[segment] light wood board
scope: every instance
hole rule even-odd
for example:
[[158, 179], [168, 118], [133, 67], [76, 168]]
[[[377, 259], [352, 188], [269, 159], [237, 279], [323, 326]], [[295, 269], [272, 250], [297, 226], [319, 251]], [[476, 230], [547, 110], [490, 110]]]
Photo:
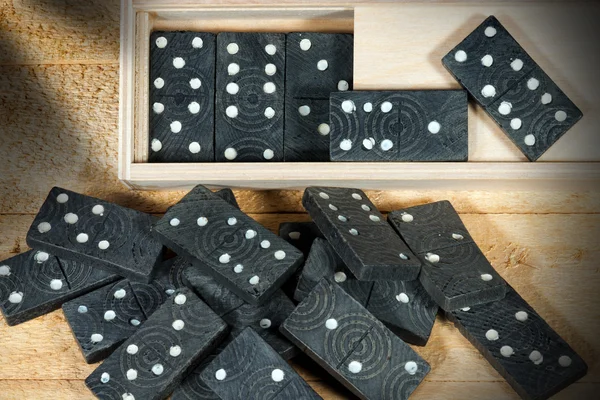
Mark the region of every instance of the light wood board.
[[[35, 213], [52, 185], [62, 186], [152, 213], [160, 213], [183, 196], [184, 192], [140, 192], [127, 190], [117, 179], [119, 0], [91, 0], [73, 8], [65, 7], [75, 2], [64, 0], [0, 0], [0, 223], [0, 260], [26, 250], [25, 235]], [[598, 295], [599, 279], [600, 193], [597, 187], [590, 186], [576, 191], [556, 187], [542, 191], [527, 188], [517, 191], [500, 191], [492, 189], [452, 190], [436, 188], [367, 192], [383, 211], [443, 199], [450, 199], [461, 214], [476, 240], [499, 271], [586, 360], [590, 367], [589, 376], [558, 395], [557, 399], [594, 399], [600, 389]], [[0, 320], [0, 400], [92, 399], [82, 380], [95, 368], [84, 363], [61, 312], [59, 311], [10, 329]], [[433, 371], [412, 399], [461, 399], [470, 398], [517, 399], [516, 395], [504, 381], [448, 322], [438, 319], [429, 346], [416, 349], [433, 365]], [[300, 204], [301, 191], [262, 191], [237, 190], [236, 194], [242, 209], [273, 230], [282, 221], [307, 219]], [[348, 394], [311, 363], [302, 360], [293, 364], [325, 400], [349, 398]]]
[[[194, 1], [175, 4], [169, 1], [151, 0], [123, 0], [122, 20], [120, 149], [119, 177], [133, 189], [160, 189], [189, 188], [195, 183], [214, 185], [222, 184], [243, 188], [300, 188], [307, 185], [349, 185], [369, 189], [427, 188], [470, 189], [487, 186], [502, 190], [521, 189], [528, 186], [557, 188], [567, 185], [581, 190], [587, 185], [600, 183], [600, 159], [598, 127], [600, 123], [598, 77], [594, 67], [600, 58], [593, 41], [587, 39], [595, 34], [594, 22], [600, 14], [600, 7], [591, 2], [505, 2], [491, 3], [467, 1], [453, 4], [421, 2], [329, 2], [237, 3]], [[458, 84], [442, 66], [441, 58], [475, 28], [486, 16], [496, 14], [522, 45], [583, 111], [584, 118], [535, 163], [528, 163], [525, 157], [484, 111], [473, 103], [469, 107], [469, 163], [313, 163], [300, 165], [293, 163], [235, 163], [147, 164], [149, 143], [148, 118], [148, 37], [152, 29], [184, 29], [213, 31], [228, 30], [248, 30], [250, 21], [261, 30], [286, 31], [291, 30], [348, 31], [352, 22], [355, 37], [354, 60], [354, 89], [442, 89], [459, 88]]]

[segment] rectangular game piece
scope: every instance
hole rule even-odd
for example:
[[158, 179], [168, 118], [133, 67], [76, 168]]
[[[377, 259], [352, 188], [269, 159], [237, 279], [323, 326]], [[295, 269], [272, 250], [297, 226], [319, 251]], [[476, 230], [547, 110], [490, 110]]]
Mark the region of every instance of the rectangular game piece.
[[522, 399], [541, 400], [547, 399], [581, 378], [587, 373], [587, 364], [535, 311], [513, 288], [509, 286], [505, 298], [501, 300], [447, 313], [447, 317], [454, 322], [460, 331], [481, 353], [486, 359], [507, 381]]
[[363, 91], [332, 93], [330, 121], [331, 133], [331, 161], [467, 161], [468, 155], [467, 93], [463, 90], [425, 90], [423, 91]]
[[181, 265], [175, 263], [176, 259], [173, 258], [162, 263], [158, 270], [154, 280], [148, 284], [131, 281], [129, 283], [132, 288], [137, 300], [147, 318], [159, 307], [163, 304], [166, 299], [175, 293], [176, 289], [185, 287], [183, 276], [184, 271]]
[[215, 156], [217, 161], [283, 161], [284, 94], [285, 90], [284, 76], [285, 72], [285, 35], [277, 33], [222, 32], [217, 35], [216, 92], [216, 117]]
[[430, 336], [438, 310], [438, 306], [418, 280], [408, 281], [392, 280], [388, 281], [375, 281], [372, 288], [369, 299], [366, 305], [367, 310], [388, 327], [393, 332], [404, 341], [416, 345], [425, 346]]
[[286, 162], [325, 162], [330, 161], [330, 126], [329, 99], [295, 98], [287, 98], [285, 103], [286, 111], [286, 122], [284, 134], [284, 157]]
[[[302, 251], [305, 259], [307, 257], [314, 239], [317, 237], [323, 237], [316, 225], [312, 222], [285, 222], [280, 224], [278, 232], [279, 236], [295, 247]], [[282, 285], [282, 290], [289, 298], [294, 299], [294, 295], [302, 272], [302, 266]]]
[[112, 285], [108, 285], [63, 304], [62, 309], [86, 362], [91, 364], [99, 361], [107, 357], [125, 340], [135, 332], [139, 325], [145, 321], [178, 287], [183, 287], [178, 266], [169, 261], [161, 267], [155, 280], [148, 284], [123, 280]]
[[230, 343], [232, 339], [230, 334], [211, 355], [202, 360], [201, 364], [190, 374], [182, 382], [174, 391], [171, 396], [171, 400], [222, 400], [211, 388], [207, 386], [201, 378], [201, 375], [205, 368], [215, 359], [217, 355], [221, 353], [225, 343]]
[[223, 199], [235, 207], [239, 209], [239, 206], [236, 199], [235, 195], [232, 190], [228, 188], [224, 188], [215, 192], [215, 194]]
[[10, 326], [19, 324], [56, 310], [65, 302], [101, 287], [119, 279], [117, 275], [101, 270], [93, 263], [84, 263], [61, 259], [42, 251], [31, 250], [0, 262], [0, 309], [6, 322]]
[[575, 105], [545, 73], [537, 66], [522, 79], [494, 102], [487, 107], [487, 112], [505, 132], [514, 143], [527, 157], [531, 162], [536, 160], [582, 117], [582, 113]]
[[409, 343], [419, 345], [426, 345], [438, 311], [438, 306], [424, 289], [418, 280], [408, 281], [397, 281], [393, 280], [379, 281], [357, 281], [329, 244], [325, 240], [317, 238], [314, 242], [302, 272], [295, 295], [296, 301], [302, 301], [319, 282], [322, 278], [326, 277], [334, 281], [392, 331], [403, 340]]
[[329, 148], [329, 97], [331, 92], [351, 90], [353, 74], [353, 35], [349, 34], [309, 32], [305, 33], [291, 33], [287, 34], [286, 59], [285, 126], [284, 141], [285, 161], [330, 161]]
[[506, 290], [506, 283], [494, 269], [473, 240], [454, 209], [448, 200], [394, 211], [388, 215], [388, 221], [423, 263], [419, 279], [424, 288], [442, 309], [449, 311], [502, 299]]
[[201, 162], [214, 161], [214, 114], [215, 76], [215, 35], [210, 33], [190, 32], [161, 32], [152, 32], [150, 39], [150, 91], [149, 130], [150, 134], [149, 155], [149, 162]]
[[109, 400], [132, 400], [136, 399], [159, 400], [168, 396], [204, 357], [208, 356], [227, 335], [228, 331], [227, 325], [205, 304], [188, 289], [178, 289], [135, 333], [97, 368], [86, 380], [86, 384], [97, 397]]
[[280, 400], [301, 399], [305, 400], [322, 399], [297, 373], [292, 367], [251, 328], [246, 328], [205, 368], [201, 375], [201, 379], [223, 400], [253, 399], [268, 400]]
[[162, 219], [156, 223], [155, 230], [165, 244], [219, 282], [245, 301], [256, 305], [263, 304], [295, 271], [303, 261], [302, 253], [291, 245], [203, 186], [198, 185], [177, 204], [170, 208]]
[[407, 399], [428, 373], [430, 369], [429, 365], [403, 341], [394, 335], [378, 320], [340, 287], [324, 278], [310, 294], [283, 323], [280, 329], [283, 334], [351, 391], [361, 399]]
[[449, 53], [443, 57], [442, 63], [455, 78], [471, 95], [481, 106], [486, 106], [502, 95], [525, 76], [536, 64], [517, 42], [495, 17], [490, 16]]
[[321, 231], [346, 265], [359, 280], [412, 280], [417, 278], [422, 264], [412, 253], [404, 243], [385, 221], [384, 217], [361, 190], [346, 188], [328, 188], [310, 187], [305, 190], [302, 201], [303, 205]]
[[157, 268], [163, 260], [163, 246], [152, 231], [152, 225], [156, 218], [148, 214], [56, 187], [54, 187], [50, 192], [29, 230], [27, 236], [27, 243], [30, 247], [48, 252], [58, 257], [93, 264], [97, 267], [135, 281], [150, 282], [154, 277]]
[[278, 234], [281, 237], [289, 243], [293, 245], [300, 250], [304, 254], [305, 258], [307, 257], [313, 242], [317, 238], [323, 238], [322, 234], [314, 222], [284, 222], [279, 225]]
[[286, 73], [286, 93], [287, 97], [328, 100], [331, 92], [350, 90], [352, 86], [353, 72], [353, 34], [336, 33], [298, 32], [287, 34]]
[[473, 240], [453, 206], [449, 201], [444, 200], [425, 204], [401, 210], [393, 211], [388, 214], [388, 221], [414, 253], [418, 254], [466, 243], [473, 243]]
[[494, 16], [490, 16], [441, 60], [444, 66], [492, 117], [530, 161], [536, 160], [582, 117], [582, 113], [546, 74], [540, 68]]
[[365, 92], [350, 92], [332, 93], [330, 99], [330, 126], [331, 130], [330, 153], [332, 161], [395, 161], [398, 157], [398, 141], [400, 130], [399, 122], [400, 114], [400, 104], [397, 92], [363, 91]]
[[258, 306], [246, 303], [232, 292], [209, 276], [203, 273], [201, 269], [180, 258], [175, 263], [182, 265], [183, 273], [183, 279], [186, 285], [195, 291], [209, 306], [218, 315], [231, 327], [233, 336], [237, 335], [242, 330], [249, 326], [255, 329], [265, 341], [277, 351], [279, 355], [285, 359], [289, 359], [297, 354], [295, 346], [282, 336], [278, 331], [280, 325], [295, 308], [294, 304], [281, 290], [277, 290], [263, 305]]
[[399, 91], [398, 96], [400, 104], [400, 118], [396, 161], [419, 161], [426, 162], [451, 161], [455, 162], [468, 161], [468, 105], [467, 92], [463, 90], [422, 90], [418, 91]]
[[63, 304], [63, 312], [75, 339], [85, 360], [89, 364], [99, 362], [107, 357], [129, 337], [136, 331], [139, 325], [146, 321], [145, 315], [138, 302], [128, 281], [121, 280], [113, 284], [105, 286], [83, 296]]
[[320, 281], [326, 277], [332, 279], [349, 294], [362, 305], [366, 306], [373, 287], [373, 281], [357, 281], [330, 244], [325, 239], [317, 238], [314, 241], [304, 266], [294, 295], [294, 299], [299, 302], [303, 301]]

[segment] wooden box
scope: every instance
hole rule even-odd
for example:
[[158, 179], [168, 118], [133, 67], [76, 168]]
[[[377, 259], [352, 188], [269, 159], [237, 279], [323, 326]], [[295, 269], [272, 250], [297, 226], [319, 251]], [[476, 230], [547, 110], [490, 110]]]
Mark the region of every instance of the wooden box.
[[[595, 89], [599, 80], [595, 65], [600, 65], [594, 40], [580, 40], [595, 37], [594, 24], [580, 24], [595, 6], [590, 2], [547, 3], [534, 1], [493, 3], [480, 2], [448, 3], [329, 1], [297, 1], [283, 0], [245, 3], [239, 0], [209, 2], [205, 0], [122, 0], [119, 138], [119, 178], [132, 189], [187, 188], [199, 183], [207, 185], [252, 188], [300, 188], [310, 185], [350, 186], [369, 189], [404, 188], [487, 189], [589, 188], [599, 182], [598, 128], [600, 124], [600, 91]], [[333, 163], [186, 163], [158, 164], [148, 163], [148, 93], [149, 37], [152, 30], [243, 31], [325, 31], [354, 33], [354, 90], [383, 89], [449, 89], [461, 87], [441, 65], [441, 58], [489, 15], [496, 15], [527, 51], [583, 111], [584, 117], [537, 162], [529, 162], [479, 106], [469, 105], [469, 162], [463, 163]]]

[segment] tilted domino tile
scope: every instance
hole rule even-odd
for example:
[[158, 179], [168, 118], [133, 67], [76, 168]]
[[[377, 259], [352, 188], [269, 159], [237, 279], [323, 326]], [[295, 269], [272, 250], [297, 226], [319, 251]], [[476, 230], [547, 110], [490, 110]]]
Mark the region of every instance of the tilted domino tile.
[[490, 16], [442, 59], [442, 63], [448, 70], [471, 95], [483, 106], [489, 105], [502, 95], [534, 68], [535, 63], [517, 42], [495, 17]]
[[400, 117], [398, 142], [396, 159], [400, 161], [468, 161], [468, 117], [467, 92], [463, 90], [425, 90], [423, 91], [401, 91], [397, 93], [399, 98], [400, 106]]
[[332, 247], [326, 240], [320, 238], [316, 238], [313, 243], [311, 249], [304, 266], [294, 295], [294, 299], [299, 302], [304, 300], [319, 282], [326, 277], [332, 279], [363, 306], [367, 304], [373, 285], [373, 281], [360, 281], [356, 280]]
[[362, 92], [350, 92], [332, 93], [330, 99], [330, 124], [331, 130], [330, 153], [332, 161], [392, 161], [398, 159], [398, 141], [400, 129], [399, 123], [400, 111], [400, 101], [396, 92], [366, 91]]
[[388, 220], [392, 226], [400, 235], [406, 244], [416, 253], [424, 253], [429, 251], [473, 242], [473, 240], [453, 206], [449, 201], [444, 200], [389, 212]]
[[305, 190], [302, 201], [303, 205], [321, 231], [346, 265], [359, 280], [383, 280], [387, 279], [402, 280], [411, 280], [416, 279], [420, 271], [421, 263], [412, 253], [404, 243], [385, 221], [385, 219], [363, 192], [357, 189], [309, 187]]
[[207, 386], [201, 378], [201, 373], [224, 348], [223, 344], [232, 340], [231, 335], [220, 344], [218, 349], [209, 356], [202, 360], [201, 364], [190, 374], [182, 382], [174, 391], [171, 396], [171, 400], [222, 400], [211, 388]]
[[148, 284], [130, 281], [130, 284], [133, 290], [137, 300], [146, 316], [147, 317], [153, 313], [169, 297], [174, 293], [176, 289], [185, 287], [183, 276], [184, 270], [181, 265], [175, 263], [176, 259], [172, 259], [163, 262], [157, 272], [155, 279]]
[[279, 225], [278, 234], [289, 243], [293, 245], [301, 251], [307, 257], [313, 242], [317, 238], [323, 238], [322, 234], [314, 222], [284, 222]]
[[175, 390], [171, 396], [171, 400], [222, 400], [201, 378], [201, 375], [204, 370], [212, 361], [242, 330], [237, 331], [234, 329], [225, 340], [224, 339], [213, 353], [207, 357], [194, 369]]
[[284, 93], [285, 55], [285, 35], [276, 33], [254, 33], [222, 32], [217, 35], [216, 52], [217, 56], [216, 69], [215, 156], [217, 161], [283, 161]]
[[160, 307], [150, 316], [147, 322], [142, 325], [137, 336], [138, 341], [152, 348], [159, 353], [166, 362], [181, 371], [177, 385], [197, 366], [200, 360], [209, 355], [227, 338], [230, 330], [226, 323], [204, 302], [188, 288], [180, 288]]
[[155, 226], [155, 231], [168, 246], [247, 302], [255, 305], [264, 303], [295, 271], [304, 260], [301, 252], [207, 189], [198, 185], [179, 202], [169, 209], [166, 214]]
[[503, 279], [494, 269], [475, 243], [468, 243], [461, 245], [450, 247], [419, 255], [422, 259], [423, 265], [419, 280], [430, 295], [441, 308], [448, 311], [502, 299], [506, 291], [506, 285]]
[[[239, 206], [235, 197], [235, 195], [231, 189], [227, 188], [216, 191], [212, 193], [215, 193], [213, 194], [224, 200], [239, 210]], [[171, 207], [168, 207], [167, 210], [168, 211]]]
[[239, 209], [240, 208], [237, 202], [235, 195], [232, 190], [228, 188], [224, 188], [215, 192], [215, 194], [223, 199], [228, 202], [235, 207]]
[[[214, 192], [215, 195], [226, 201], [233, 206], [238, 209], [240, 208], [237, 202], [235, 195], [232, 190], [228, 188], [225, 188]], [[168, 209], [170, 208], [169, 206]]]
[[582, 117], [582, 113], [575, 105], [545, 73], [539, 67], [535, 67], [520, 81], [494, 102], [487, 107], [488, 113], [527, 157], [531, 161], [535, 161], [550, 147], [559, 139]]
[[93, 263], [86, 263], [64, 260], [42, 251], [31, 250], [0, 262], [0, 309], [6, 322], [10, 326], [19, 324], [51, 312], [59, 308], [63, 303], [118, 279], [118, 276], [101, 270]]
[[361, 399], [394, 400], [407, 399], [431, 369], [429, 365], [405, 343], [391, 332], [369, 312], [340, 287], [325, 278], [315, 288], [310, 294], [283, 323], [280, 329], [282, 333], [345, 386]]
[[406, 342], [417, 345], [425, 346], [430, 336], [438, 310], [438, 306], [418, 280], [411, 281], [375, 281], [366, 308], [370, 312], [399, 337]]
[[418, 345], [426, 345], [439, 308], [424, 289], [418, 280], [408, 281], [400, 281], [390, 280], [369, 282], [356, 280], [337, 255], [331, 246], [324, 239], [315, 239], [309, 255], [302, 272], [296, 293], [296, 300], [302, 301], [318, 283], [322, 278], [326, 277], [334, 281], [392, 331], [404, 341]]
[[132, 336], [99, 366], [86, 380], [86, 384], [97, 397], [110, 400], [136, 399], [157, 400], [165, 398], [193, 369], [203, 358], [208, 356], [226, 336], [228, 332], [227, 325], [205, 304], [188, 289], [178, 289], [140, 328], [136, 333]]
[[[307, 257], [314, 239], [318, 237], [322, 238], [323, 237], [316, 225], [312, 222], [284, 222], [279, 225], [278, 235], [302, 252], [306, 260]], [[301, 267], [282, 285], [282, 289], [289, 298], [294, 299], [294, 296], [303, 267]]]
[[145, 315], [138, 302], [128, 281], [122, 280], [114, 284], [108, 285], [62, 305], [63, 312], [82, 353], [86, 362], [90, 364], [98, 362], [107, 357], [125, 340], [133, 334], [146, 319]]
[[272, 348], [251, 328], [246, 328], [205, 368], [201, 375], [201, 379], [223, 400], [252, 399], [271, 400], [306, 399], [322, 399], [313, 390], [276, 351]]
[[179, 258], [178, 263], [184, 264], [184, 281], [188, 287], [192, 288], [211, 308], [219, 316], [232, 328], [232, 335], [234, 336], [248, 326], [254, 328], [284, 359], [289, 359], [296, 355], [296, 348], [287, 340], [279, 334], [278, 329], [283, 320], [294, 310], [295, 306], [287, 296], [280, 290], [276, 291], [263, 305], [257, 306], [246, 303], [232, 292], [204, 273], [198, 268]]
[[453, 321], [460, 331], [481, 353], [523, 399], [543, 400], [552, 396], [587, 374], [587, 364], [535, 311], [513, 288], [509, 287], [504, 299], [497, 301], [447, 313], [448, 318]]
[[423, 262], [419, 279], [425, 289], [441, 308], [448, 311], [502, 299], [506, 291], [506, 283], [494, 269], [466, 230], [452, 206], [447, 201], [394, 211], [389, 214], [388, 219], [391, 225], [409, 245]]
[[582, 117], [582, 113], [572, 102], [515, 41], [495, 17], [490, 16], [461, 43], [442, 59], [443, 64], [485, 109], [531, 162], [536, 160]]
[[206, 302], [217, 315], [221, 316], [239, 307], [246, 302], [207, 274], [204, 273], [202, 269], [179, 256], [176, 262], [182, 265], [184, 271], [183, 276], [185, 285], [193, 290], [201, 298]]
[[162, 261], [164, 248], [152, 230], [152, 223], [157, 219], [150, 215], [101, 200], [56, 187], [50, 192], [29, 230], [27, 236], [27, 242], [30, 247], [49, 252], [59, 257], [93, 264], [105, 270], [136, 281], [149, 282], [153, 279], [157, 269]]
[[62, 308], [66, 319], [70, 326], [74, 336], [87, 363], [95, 363], [107, 357], [125, 340], [134, 333], [139, 326], [179, 287], [183, 287], [178, 266], [173, 266], [170, 260], [161, 267], [156, 280], [148, 284], [123, 280], [112, 285], [108, 285], [63, 304]]
[[353, 74], [353, 36], [349, 34], [309, 33], [291, 33], [287, 35], [286, 56], [286, 84], [284, 148], [286, 161], [329, 161], [329, 138], [330, 134], [329, 117], [329, 97], [332, 92], [351, 90]]
[[214, 107], [215, 73], [215, 35], [210, 33], [190, 32], [153, 32], [150, 36], [150, 75], [149, 128], [150, 132], [149, 155], [149, 162], [191, 162], [214, 161]]

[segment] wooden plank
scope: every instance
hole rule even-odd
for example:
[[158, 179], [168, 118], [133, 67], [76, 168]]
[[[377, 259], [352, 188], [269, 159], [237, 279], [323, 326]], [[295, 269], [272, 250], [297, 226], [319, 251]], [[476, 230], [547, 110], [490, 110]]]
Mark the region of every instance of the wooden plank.
[[131, 165], [129, 184], [136, 189], [159, 190], [189, 188], [198, 183], [242, 188], [263, 189], [295, 189], [310, 186], [349, 186], [365, 189], [425, 189], [440, 188], [448, 190], [468, 190], [479, 189], [514, 190], [533, 189], [537, 190], [560, 189], [583, 190], [600, 182], [600, 163], [527, 163], [523, 162], [503, 163], [417, 163], [331, 162], [326, 163], [270, 163], [268, 167], [263, 163], [221, 163], [165, 164], [139, 163]]
[[[6, 381], [0, 380], [0, 391], [3, 395], [2, 400], [18, 400], [54, 398], [59, 392], [61, 400], [92, 400], [96, 398], [85, 387], [83, 380], [16, 380]], [[411, 400], [425, 400], [433, 398], [441, 400], [463, 400], [467, 398], [483, 399], [493, 395], [494, 400], [506, 400], [519, 399], [506, 383], [502, 382], [434, 382], [426, 381], [411, 395]], [[576, 383], [567, 389], [555, 396], [553, 400], [589, 399], [594, 398], [600, 388], [600, 384]], [[350, 397], [347, 392], [334, 383], [317, 381], [309, 383], [317, 393], [327, 400], [346, 400]]]
[[83, 380], [35, 380], [0, 380], [0, 392], [3, 400], [17, 400], [50, 399], [60, 398], [62, 400], [92, 400], [97, 398], [86, 388]]
[[67, 63], [114, 63], [118, 62], [119, 45], [118, 41], [119, 21], [119, 0], [94, 0], [79, 2], [64, 0], [41, 0], [37, 1], [25, 0], [0, 0], [0, 65]]
[[131, 2], [136, 9], [143, 10], [175, 10], [184, 8], [189, 10], [228, 7], [262, 8], [263, 7], [284, 6], [287, 8], [319, 6], [324, 6], [329, 7], [333, 6], [344, 7], [350, 7], [362, 4], [394, 3], [399, 0], [300, 0], [185, 0], [181, 1], [175, 0], [126, 0]]
[[[382, 213], [397, 209], [442, 200], [449, 200], [460, 214], [582, 214], [597, 213], [600, 205], [600, 191], [592, 190], [583, 192], [559, 191], [538, 192], [530, 190], [501, 192], [493, 190], [454, 191], [448, 190], [427, 190], [367, 191], [368, 196]], [[38, 175], [45, 179], [52, 179], [52, 184], [86, 194], [94, 196], [145, 212], [158, 214], [165, 212], [167, 207], [179, 201], [188, 191], [129, 191], [115, 180], [108, 180], [97, 176], [90, 167], [89, 172], [78, 175], [74, 173], [79, 162], [84, 162], [75, 156], [73, 169], [63, 169], [57, 177]], [[0, 197], [0, 214], [36, 214], [50, 189], [51, 184], [39, 184], [34, 174], [25, 176], [17, 169], [9, 170], [5, 185], [0, 184], [0, 188], [6, 191], [10, 190], [11, 196]], [[284, 191], [274, 190], [268, 191], [234, 190], [235, 194], [242, 210], [248, 213], [305, 213], [301, 203], [302, 191], [288, 190]], [[72, 176], [80, 176], [76, 182], [72, 180]], [[107, 173], [115, 171], [109, 169]]]
[[[504, 214], [492, 215], [462, 214], [465, 224], [490, 261], [500, 273], [588, 362], [590, 370], [584, 382], [600, 382], [600, 365], [597, 355], [600, 344], [600, 311], [592, 303], [600, 282], [596, 260], [600, 257], [600, 244], [597, 239], [600, 222], [600, 215], [516, 215]], [[10, 329], [4, 324], [0, 324], [0, 346], [4, 349], [0, 356], [0, 379], [18, 379], [25, 374], [36, 379], [83, 379], [92, 369], [83, 363], [62, 315], [59, 311]], [[433, 366], [428, 380], [437, 382], [456, 381], [474, 381], [489, 382], [502, 380], [499, 376], [467, 341], [446, 320], [438, 319], [427, 347], [415, 349]], [[0, 260], [15, 252], [25, 250], [24, 238], [31, 216], [7, 215], [0, 218]], [[274, 231], [281, 221], [308, 219], [305, 214], [252, 214], [251, 216]], [[321, 374], [316, 375], [307, 368], [299, 368], [301, 373], [309, 379], [320, 379]]]
[[[591, 2], [518, 3], [512, 2], [481, 4], [399, 4], [395, 7], [381, 6], [360, 6], [355, 9], [355, 48], [354, 89], [448, 89], [461, 87], [442, 65], [441, 58], [463, 39], [489, 15], [495, 15], [500, 20], [538, 64], [543, 68], [583, 111], [585, 117], [539, 159], [542, 161], [600, 161], [600, 155], [597, 151], [597, 127], [600, 123], [600, 93], [592, 89], [600, 80], [593, 66], [600, 60], [600, 55], [593, 50], [595, 43], [580, 39], [595, 34], [593, 22], [600, 16], [600, 8]], [[469, 161], [524, 161], [524, 156], [481, 108], [472, 106], [469, 115]]]
[[130, 1], [121, 1], [120, 40], [120, 55], [119, 59], [120, 63], [119, 84], [118, 145], [117, 172], [119, 179], [126, 180], [130, 179], [130, 168], [131, 164], [134, 160], [134, 111], [135, 105], [134, 101], [135, 97], [134, 80], [135, 56], [135, 15], [132, 5]]
[[149, 143], [149, 83], [150, 54], [149, 40], [155, 18], [148, 13], [144, 12], [137, 12], [136, 17], [135, 34], [136, 40], [134, 44], [135, 50], [135, 63], [134, 80], [135, 84], [134, 89], [134, 133], [134, 162], [148, 161]]
[[[260, 7], [263, 6], [283, 5], [287, 7], [326, 6], [344, 6], [348, 7], [352, 6], [370, 4], [401, 3], [414, 3], [416, 0], [126, 0], [132, 2], [135, 8], [143, 10], [170, 9], [179, 9], [184, 8], [188, 9], [201, 8], [208, 8], [228, 6]], [[422, 3], [455, 3], [455, 0], [423, 0]], [[463, 0], [462, 3], [480, 3], [480, 0]], [[540, 2], [548, 0], [521, 0], [524, 2]]]
[[313, 12], [304, 8], [301, 13], [295, 11], [286, 17], [281, 15], [281, 9], [274, 14], [273, 10], [250, 13], [245, 9], [236, 11], [230, 9], [208, 10], [196, 11], [201, 18], [192, 19], [194, 12], [187, 12], [185, 18], [181, 19], [181, 14], [177, 12], [159, 12], [155, 14], [161, 18], [156, 19], [155, 30], [189, 30], [215, 32], [230, 31], [283, 32], [307, 31], [352, 33], [354, 25], [353, 12], [345, 9], [317, 9]]

